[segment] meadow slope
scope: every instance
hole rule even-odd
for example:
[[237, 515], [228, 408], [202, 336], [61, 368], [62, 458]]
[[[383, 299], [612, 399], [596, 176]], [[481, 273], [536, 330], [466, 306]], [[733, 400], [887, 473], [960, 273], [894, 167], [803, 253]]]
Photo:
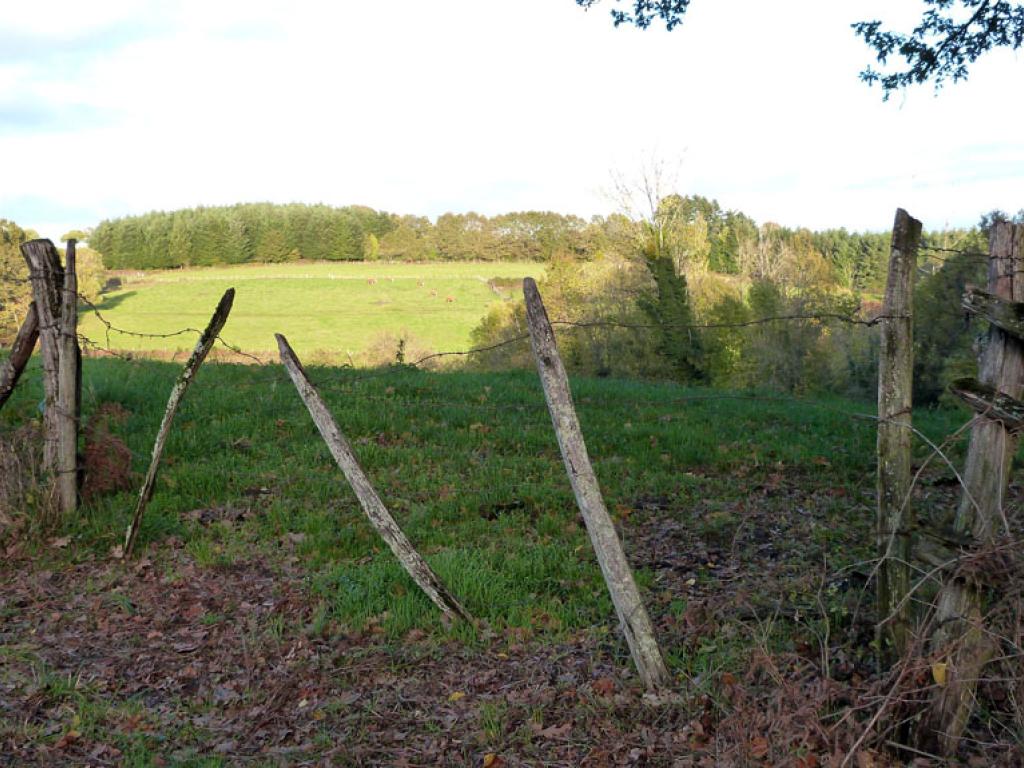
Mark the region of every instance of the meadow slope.
[[[472, 332], [493, 302], [506, 300], [515, 292], [504, 284], [491, 284], [493, 278], [539, 277], [543, 272], [542, 264], [493, 262], [404, 264], [380, 263], [299, 262], [293, 263], [115, 273], [121, 287], [101, 296], [95, 309], [116, 328], [143, 334], [168, 334], [186, 328], [203, 329], [220, 296], [228, 287], [236, 287], [236, 301], [222, 337], [233, 345], [258, 356], [274, 349], [273, 332], [285, 333], [298, 353], [340, 363], [365, 362], [359, 358], [370, 347], [387, 347], [376, 355], [387, 357], [396, 336], [408, 336], [407, 348], [415, 354], [466, 349]], [[117, 350], [171, 353], [192, 349], [196, 334], [188, 333], [163, 338], [139, 337], [108, 331], [93, 310], [84, 310], [79, 331], [100, 346]]]
[[[0, 517], [0, 681], [0, 752], [16, 764], [54, 765], [92, 760], [131, 765], [335, 764], [554, 765], [685, 765], [823, 764], [831, 750], [850, 747], [877, 696], [871, 594], [866, 582], [873, 548], [874, 404], [837, 399], [798, 399], [633, 381], [576, 379], [573, 386], [590, 452], [682, 697], [657, 706], [641, 705], [640, 690], [566, 478], [535, 373], [432, 373], [402, 366], [371, 371], [309, 365], [310, 372], [387, 506], [479, 624], [447, 628], [373, 533], [280, 366], [205, 365], [178, 416], [142, 535], [139, 561], [127, 566], [110, 557], [128, 521], [152, 439], [178, 366], [154, 361], [86, 360], [82, 391], [93, 453], [86, 488], [112, 477], [107, 459], [125, 443], [133, 474], [121, 488], [91, 496], [79, 520], [33, 534], [31, 493]], [[39, 412], [38, 360], [0, 420], [6, 451], [23, 451]], [[950, 472], [935, 461], [919, 485], [918, 504], [949, 509], [956, 499]], [[915, 413], [915, 425], [936, 442], [967, 419], [958, 410]], [[854, 709], [835, 729], [838, 685]]]

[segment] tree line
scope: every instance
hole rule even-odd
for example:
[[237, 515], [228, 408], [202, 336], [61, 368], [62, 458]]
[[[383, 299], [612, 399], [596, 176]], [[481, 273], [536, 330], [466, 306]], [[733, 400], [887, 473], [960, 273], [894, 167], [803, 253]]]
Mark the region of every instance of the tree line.
[[[625, 256], [633, 249], [633, 219], [621, 213], [586, 218], [543, 211], [512, 212], [488, 217], [477, 213], [445, 213], [434, 221], [424, 216], [392, 214], [361, 206], [334, 207], [321, 205], [255, 203], [221, 207], [205, 207], [116, 218], [100, 222], [88, 236], [90, 246], [102, 253], [108, 269], [150, 269], [298, 260], [491, 261], [548, 261], [559, 258], [592, 259], [613, 254]], [[842, 229], [814, 232], [771, 225], [760, 227], [743, 212], [722, 209], [718, 202], [696, 195], [672, 195], [662, 200], [662, 208], [671, 209], [672, 226], [682, 245], [706, 261], [708, 269], [725, 274], [740, 274], [756, 261], [762, 270], [776, 270], [781, 262], [770, 257], [769, 251], [792, 251], [797, 262], [802, 254], [833, 272], [841, 283], [862, 289], [878, 286], [888, 245], [887, 234], [851, 233]]]
[[[32, 299], [28, 268], [20, 249], [22, 243], [40, 236], [32, 229], [24, 229], [12, 221], [0, 217], [0, 348], [13, 338], [22, 322]], [[95, 249], [80, 246], [76, 249], [79, 293], [88, 300], [94, 300], [101, 291], [105, 271], [102, 257]], [[79, 236], [85, 236], [84, 232], [70, 232], [63, 240]], [[57, 248], [63, 257], [63, 248]]]
[[[475, 213], [441, 215], [438, 219], [390, 214], [359, 206], [251, 204], [161, 212], [104, 221], [86, 235], [91, 248], [78, 250], [86, 273], [82, 283], [88, 293], [99, 293], [104, 269], [146, 269], [300, 259], [440, 261], [474, 260], [547, 262], [542, 288], [553, 315], [588, 325], [559, 329], [568, 365], [581, 373], [667, 377], [725, 387], [759, 387], [794, 392], [825, 390], [869, 397], [877, 375], [877, 332], [829, 320], [759, 323], [763, 318], [790, 315], [869, 316], [880, 307], [891, 234], [796, 228], [757, 222], [742, 212], [723, 209], [716, 201], [696, 195], [665, 194], [644, 216], [615, 213], [588, 219], [548, 212], [514, 212], [490, 217]], [[983, 260], [946, 251], [941, 259], [923, 250], [919, 265], [915, 320], [915, 401], [936, 402], [949, 379], [973, 367], [972, 333], [963, 323], [956, 306], [966, 283], [983, 281]], [[0, 281], [0, 341], [12, 335], [31, 298], [19, 244], [36, 234], [0, 220], [0, 275], [17, 279]], [[483, 347], [522, 333], [522, 304], [507, 302], [492, 308], [473, 337]], [[986, 230], [999, 213], [992, 213], [972, 228], [924, 234], [924, 240], [939, 247], [978, 253], [987, 249]], [[522, 364], [513, 345], [477, 358], [478, 364], [494, 367]]]
[[[890, 233], [849, 233], [842, 229], [817, 232], [768, 224], [757, 226], [737, 213], [721, 215], [703, 199], [662, 196], [649, 215], [629, 220], [628, 248], [584, 262], [564, 259], [551, 262], [540, 284], [551, 316], [566, 323], [557, 330], [566, 365], [578, 373], [602, 376], [657, 377], [724, 388], [761, 389], [794, 393], [831, 392], [869, 398], [877, 388], [879, 335], [877, 326], [864, 325], [880, 313], [891, 237]], [[974, 227], [924, 234], [916, 276], [914, 320], [914, 399], [919, 405], [940, 402], [950, 379], [972, 374], [977, 363], [972, 345], [976, 330], [965, 323], [959, 302], [967, 284], [984, 282], [988, 233], [993, 222], [1011, 218], [1000, 212], [991, 212]], [[474, 333], [474, 345], [487, 350], [476, 355], [476, 365], [487, 368], [530, 365], [529, 349], [509, 342], [523, 335], [525, 312], [521, 301], [493, 306]]]

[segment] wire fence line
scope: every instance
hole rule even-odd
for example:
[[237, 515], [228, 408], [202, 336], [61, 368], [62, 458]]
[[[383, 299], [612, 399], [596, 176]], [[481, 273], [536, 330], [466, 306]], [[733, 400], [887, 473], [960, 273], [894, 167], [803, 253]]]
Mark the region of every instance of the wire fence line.
[[[739, 330], [780, 323], [838, 323], [869, 330], [889, 319], [907, 319], [905, 315], [880, 314], [868, 317], [836, 312], [801, 312], [768, 316], [733, 322], [685, 323], [640, 323], [615, 320], [589, 320], [555, 319], [550, 323], [557, 328], [586, 330], [615, 329], [646, 331], [673, 330], [713, 331], [720, 330]], [[149, 357], [162, 357], [157, 350], [127, 350], [112, 343], [112, 336], [117, 335], [137, 339], [164, 340], [192, 335], [198, 338], [204, 333], [196, 327], [185, 327], [164, 332], [138, 331], [120, 326], [108, 318], [95, 301], [79, 292], [78, 299], [103, 327], [104, 338], [101, 342], [79, 333], [79, 341], [87, 355], [112, 357], [127, 362]], [[418, 369], [432, 361], [449, 358], [468, 358], [529, 341], [529, 334], [523, 333], [494, 342], [465, 349], [431, 352], [411, 361], [396, 359], [398, 365], [373, 368], [358, 368], [348, 363], [333, 367], [359, 372], [346, 383], [353, 384], [384, 378], [402, 369]], [[218, 344], [240, 360], [263, 366], [277, 362], [244, 349], [218, 334], [215, 338]], [[763, 395], [717, 394], [713, 396], [690, 396], [672, 401], [677, 403], [705, 399], [773, 399]], [[926, 250], [989, 258], [987, 254], [920, 244]], [[34, 279], [0, 275], [0, 279], [30, 283]], [[462, 404], [482, 411], [499, 406]], [[780, 396], [778, 400], [789, 402], [799, 399]], [[523, 407], [518, 405], [499, 407], [511, 410]], [[958, 318], [963, 316], [963, 312], [950, 312]], [[439, 407], [444, 403], [437, 401], [431, 404]], [[40, 375], [38, 371], [28, 377]]]
[[[906, 316], [881, 314], [868, 318], [833, 312], [808, 312], [776, 315], [734, 322], [696, 323], [678, 324], [636, 323], [613, 320], [582, 320], [556, 319], [551, 321], [552, 326], [569, 329], [574, 328], [585, 330], [614, 329], [645, 331], [670, 330], [739, 330], [780, 323], [838, 323], [870, 330], [888, 319], [905, 319]], [[110, 357], [130, 362], [151, 357], [162, 360], [162, 353], [157, 350], [128, 350], [112, 344], [112, 336], [121, 335], [129, 338], [160, 340], [188, 336], [201, 337], [202, 331], [191, 326], [164, 332], [147, 332], [131, 330], [116, 324], [105, 315], [93, 300], [79, 293], [79, 299], [103, 326], [105, 339], [101, 342], [82, 334], [77, 335], [86, 355]], [[529, 342], [529, 334], [523, 333], [493, 343], [471, 347], [466, 349], [431, 352], [412, 360], [395, 361], [398, 365], [373, 367], [359, 367], [349, 364], [333, 365], [332, 367], [359, 373], [349, 383], [356, 383], [380, 379], [394, 374], [395, 370], [421, 368], [429, 362], [449, 358], [466, 358]], [[242, 348], [218, 334], [216, 343], [242, 361], [262, 366], [275, 364], [276, 359], [264, 357]], [[958, 318], [964, 317], [962, 312], [951, 313]], [[715, 397], [738, 398], [733, 394]], [[762, 395], [757, 395], [759, 399], [767, 399]]]
[[[946, 253], [973, 258], [988, 260], [991, 256], [986, 252], [976, 251], [931, 245], [924, 243], [919, 243], [919, 249], [935, 253]], [[942, 257], [932, 255], [928, 257], [943, 260]]]
[[[906, 319], [902, 316], [880, 314], [868, 317], [835, 312], [807, 312], [776, 315], [731, 322], [679, 323], [640, 323], [615, 320], [587, 320], [553, 319], [551, 325], [567, 328], [594, 329], [616, 329], [645, 331], [668, 330], [708, 331], [723, 330], [737, 330], [771, 324], [787, 322], [840, 323], [867, 328], [876, 326], [888, 319]], [[79, 300], [104, 328], [104, 344], [80, 334], [79, 340], [91, 354], [133, 359], [138, 356], [151, 356], [155, 350], [128, 351], [116, 348], [111, 342], [112, 334], [138, 339], [165, 340], [190, 334], [200, 338], [202, 331], [191, 326], [163, 332], [143, 332], [120, 327], [106, 317], [96, 302], [79, 292]], [[467, 357], [493, 351], [527, 341], [529, 334], [520, 334], [496, 342], [467, 349], [431, 352], [413, 361], [404, 361], [407, 366], [417, 367], [434, 360], [457, 357]], [[217, 335], [216, 342], [240, 359], [256, 364], [265, 365], [273, 362], [226, 340], [222, 335]], [[988, 254], [921, 244], [921, 248], [932, 251], [988, 258]], [[0, 274], [0, 281], [31, 283], [35, 278], [9, 274]], [[953, 311], [951, 315], [962, 317], [964, 313]]]

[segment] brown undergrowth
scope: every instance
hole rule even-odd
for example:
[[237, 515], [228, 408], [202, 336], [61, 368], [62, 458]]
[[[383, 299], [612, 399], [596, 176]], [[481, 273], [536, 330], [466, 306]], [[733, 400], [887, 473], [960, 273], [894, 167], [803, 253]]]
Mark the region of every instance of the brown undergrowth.
[[29, 424], [9, 432], [0, 432], [0, 549], [12, 551], [25, 536], [45, 531], [53, 525], [57, 517], [57, 502], [53, 487], [45, 481], [39, 468], [42, 461], [42, 435], [38, 424]]
[[100, 403], [84, 428], [84, 449], [82, 457], [83, 477], [81, 487], [81, 499], [87, 503], [99, 496], [130, 489], [138, 483], [131, 470], [132, 455], [124, 441], [111, 432], [111, 428], [124, 422], [129, 414], [119, 402]]

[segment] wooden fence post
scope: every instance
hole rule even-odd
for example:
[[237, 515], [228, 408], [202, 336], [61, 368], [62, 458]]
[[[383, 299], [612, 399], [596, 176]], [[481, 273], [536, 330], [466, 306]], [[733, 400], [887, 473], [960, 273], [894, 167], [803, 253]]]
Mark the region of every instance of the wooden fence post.
[[43, 472], [52, 475], [58, 470], [59, 428], [59, 388], [60, 324], [64, 273], [58, 252], [51, 241], [46, 239], [37, 239], [21, 244], [21, 251], [29, 267], [34, 301], [38, 315], [40, 350], [43, 373], [44, 395], [43, 430]]
[[906, 649], [911, 638], [910, 601], [906, 600], [910, 588], [913, 512], [910, 498], [911, 482], [913, 335], [912, 331], [913, 283], [922, 224], [902, 209], [897, 209], [894, 221], [887, 283], [882, 314], [878, 393], [876, 550], [879, 558], [877, 593], [880, 651], [884, 657], [899, 658]]
[[58, 398], [58, 444], [57, 485], [62, 511], [65, 515], [73, 513], [77, 509], [78, 497], [78, 442], [80, 415], [81, 353], [77, 335], [78, 315], [77, 309], [78, 299], [76, 263], [76, 240], [67, 241], [64, 276], [61, 294], [61, 309], [59, 317]]
[[75, 241], [69, 240], [66, 255], [66, 267], [62, 267], [59, 254], [51, 241], [38, 239], [22, 244], [21, 249], [29, 267], [39, 334], [44, 376], [44, 440], [43, 471], [53, 476], [61, 511], [65, 516], [77, 510], [80, 365], [81, 357], [77, 336], [77, 287]]
[[32, 302], [12, 346], [9, 357], [0, 364], [0, 407], [1, 409], [13, 392], [22, 373], [30, 358], [39, 336], [38, 314], [34, 302]]
[[629, 564], [603, 500], [588, 454], [572, 401], [567, 375], [557, 350], [554, 333], [535, 282], [532, 278], [525, 278], [523, 285], [531, 341], [546, 399], [566, 469], [636, 667], [643, 682], [649, 690], [668, 686], [670, 678]]
[[349, 444], [317, 391], [308, 378], [299, 360], [283, 335], [275, 334], [281, 360], [336, 462], [352, 488], [370, 522], [412, 579], [449, 620], [472, 620], [470, 616], [418, 552], [390, 514], [359, 464]]
[[[991, 324], [979, 366], [979, 382], [954, 382], [957, 390], [971, 393], [966, 401], [979, 412], [972, 429], [955, 526], [959, 532], [970, 535], [976, 548], [992, 544], [998, 536], [1007, 533], [1004, 505], [1012, 461], [1017, 449], [1018, 435], [1000, 415], [1006, 411], [1021, 413], [1024, 405], [1019, 402], [1024, 392], [1024, 276], [1024, 226], [1004, 222], [995, 224], [991, 234], [987, 296], [969, 289], [962, 307], [989, 320]], [[946, 684], [938, 687], [929, 713], [922, 722], [918, 741], [927, 749], [952, 755], [973, 709], [977, 685], [983, 669], [996, 649], [983, 624], [981, 587], [970, 578], [955, 574], [942, 586], [936, 602], [935, 631], [931, 639], [935, 664], [945, 664]]]
[[212, 348], [230, 313], [235, 293], [234, 288], [229, 288], [221, 298], [207, 326], [173, 387], [155, 440], [150, 464], [143, 484], [132, 520], [126, 532], [123, 554], [125, 558], [130, 557], [135, 545], [145, 509], [154, 491], [158, 467], [173, 419], [183, 397], [201, 365]]

